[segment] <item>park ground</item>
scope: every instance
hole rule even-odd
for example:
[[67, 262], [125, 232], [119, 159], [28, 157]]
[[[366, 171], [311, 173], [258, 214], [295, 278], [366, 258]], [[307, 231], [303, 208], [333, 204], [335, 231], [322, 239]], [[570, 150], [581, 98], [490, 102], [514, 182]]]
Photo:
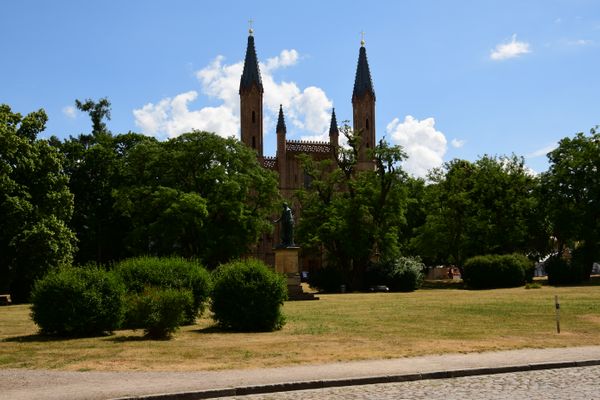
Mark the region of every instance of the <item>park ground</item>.
[[[144, 339], [142, 331], [121, 330], [109, 336], [77, 339], [43, 337], [30, 319], [28, 305], [0, 307], [0, 368], [51, 369], [69, 371], [192, 371], [260, 368], [374, 359], [382, 359], [450, 353], [462, 353], [531, 348], [547, 348], [600, 345], [600, 283], [596, 278], [591, 284], [577, 287], [554, 287], [545, 285], [537, 289], [514, 288], [479, 291], [464, 290], [454, 285], [441, 288], [432, 285], [411, 293], [359, 293], [320, 295], [318, 301], [286, 302], [283, 309], [288, 321], [281, 331], [260, 333], [225, 333], [214, 327], [209, 315], [204, 315], [195, 325], [182, 327], [171, 340], [155, 341]], [[561, 306], [561, 334], [556, 333], [555, 295], [559, 298]]]

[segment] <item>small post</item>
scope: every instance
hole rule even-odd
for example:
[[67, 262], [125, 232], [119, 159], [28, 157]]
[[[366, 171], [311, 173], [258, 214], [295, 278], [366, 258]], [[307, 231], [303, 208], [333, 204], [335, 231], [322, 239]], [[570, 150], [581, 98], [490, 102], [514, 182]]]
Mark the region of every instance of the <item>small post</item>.
[[558, 297], [559, 296], [555, 295], [555, 300], [556, 318], [556, 325], [557, 333], [560, 334], [560, 306], [559, 302]]

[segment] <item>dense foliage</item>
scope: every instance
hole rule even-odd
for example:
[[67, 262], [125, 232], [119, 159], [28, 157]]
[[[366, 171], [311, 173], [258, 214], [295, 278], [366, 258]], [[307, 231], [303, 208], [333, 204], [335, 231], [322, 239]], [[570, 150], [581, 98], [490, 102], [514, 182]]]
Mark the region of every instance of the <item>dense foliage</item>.
[[298, 192], [301, 214], [301, 218], [298, 225], [298, 239], [306, 251], [320, 252], [324, 248], [327, 259], [327, 267], [342, 272], [344, 283], [352, 289], [365, 289], [365, 271], [373, 258], [396, 258], [400, 251], [399, 239], [402, 227], [406, 224], [405, 215], [407, 199], [407, 176], [399, 164], [407, 157], [399, 146], [392, 146], [383, 140], [370, 152], [375, 162], [375, 169], [363, 171], [357, 170], [360, 136], [346, 125], [340, 130], [347, 137], [350, 149], [340, 148], [335, 166], [330, 160], [317, 162], [307, 157], [302, 158], [306, 174], [310, 177], [310, 187]]
[[37, 135], [44, 130], [47, 117], [43, 110], [33, 112], [24, 117], [17, 113], [13, 113], [8, 105], [0, 105], [0, 282], [1, 290], [10, 290], [13, 302], [19, 303], [28, 301], [33, 282], [51, 269], [71, 263], [76, 246], [75, 234], [67, 227], [73, 211], [73, 198], [67, 186], [68, 178], [63, 171], [63, 159], [59, 152], [46, 141], [37, 139]]
[[[197, 262], [175, 257], [162, 258], [152, 257], [138, 257], [121, 261], [115, 266], [114, 271], [124, 283], [129, 293], [143, 294], [150, 288], [182, 290], [191, 292], [194, 300], [186, 305], [184, 323], [189, 324], [194, 323], [196, 317], [204, 311], [205, 304], [210, 294], [211, 282], [210, 274]], [[140, 328], [132, 320], [127, 319], [126, 326], [132, 328]]]
[[143, 292], [129, 294], [126, 298], [126, 326], [130, 328], [137, 329], [143, 328], [146, 336], [153, 339], [168, 339], [186, 320], [189, 309], [194, 307], [194, 296], [190, 290], [173, 289], [169, 288], [165, 289], [153, 287], [146, 287]]
[[285, 322], [281, 309], [282, 304], [287, 298], [287, 288], [284, 276], [274, 272], [259, 260], [249, 259], [250, 260], [237, 261], [219, 266], [214, 272], [214, 287], [212, 293], [211, 311], [213, 312], [215, 321], [223, 328], [239, 331], [270, 331], [280, 329]]
[[416, 234], [411, 243], [415, 252], [420, 255], [430, 264], [452, 264], [461, 268], [467, 258], [481, 254], [504, 254], [516, 252], [533, 254], [545, 252], [549, 236], [545, 230], [544, 220], [536, 193], [538, 180], [526, 170], [523, 158], [513, 157], [494, 157], [484, 156], [474, 163], [463, 160], [453, 160], [445, 164], [443, 168], [432, 171], [429, 177], [432, 183], [426, 189], [426, 222], [416, 230]]
[[514, 287], [524, 285], [526, 281], [532, 279], [534, 264], [526, 257], [519, 254], [510, 254], [506, 255], [483, 255], [470, 258], [465, 261], [462, 278], [467, 286], [472, 289], [488, 289], [495, 288]]
[[592, 128], [590, 135], [579, 133], [572, 138], [565, 138], [560, 141], [558, 147], [547, 155], [551, 164], [549, 170], [542, 175], [542, 192], [540, 197], [546, 206], [546, 214], [551, 224], [552, 235], [556, 240], [557, 253], [562, 254], [565, 248], [575, 250], [577, 256], [574, 262], [581, 264], [581, 279], [589, 279], [594, 262], [600, 260], [600, 132]]
[[371, 286], [382, 285], [387, 286], [391, 291], [410, 292], [418, 289], [421, 285], [424, 277], [423, 273], [425, 266], [420, 259], [412, 257], [400, 257], [394, 260], [386, 261], [372, 264], [368, 271], [368, 280]]
[[126, 237], [129, 250], [132, 254], [175, 255], [198, 258], [211, 269], [222, 263], [246, 254], [250, 246], [256, 243], [261, 234], [271, 229], [270, 218], [278, 202], [277, 182], [273, 173], [260, 166], [254, 152], [235, 139], [227, 139], [205, 132], [192, 132], [164, 142], [148, 142], [138, 145], [129, 152], [125, 160], [124, 184], [114, 191], [116, 209], [130, 221], [130, 229]]
[[589, 273], [582, 262], [576, 258], [572, 258], [568, 260], [558, 255], [553, 255], [546, 260], [544, 264], [546, 272], [548, 275], [548, 283], [552, 285], [571, 285], [580, 283], [584, 278], [586, 273]]
[[32, 293], [32, 319], [39, 326], [42, 333], [52, 335], [80, 336], [101, 335], [119, 328], [124, 314], [124, 305], [123, 301], [125, 290], [124, 286], [116, 276], [101, 269], [87, 268], [63, 267], [49, 272], [46, 276], [35, 283]]

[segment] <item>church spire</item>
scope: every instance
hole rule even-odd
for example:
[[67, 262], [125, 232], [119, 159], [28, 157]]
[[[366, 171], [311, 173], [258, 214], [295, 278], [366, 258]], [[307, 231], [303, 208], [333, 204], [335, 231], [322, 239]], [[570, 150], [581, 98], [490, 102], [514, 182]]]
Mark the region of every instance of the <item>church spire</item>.
[[276, 128], [276, 132], [279, 133], [286, 133], [286, 128], [283, 111], [281, 103], [280, 106], [278, 120]]
[[250, 28], [243, 71], [240, 82], [239, 94], [240, 96], [240, 131], [241, 141], [249, 147], [257, 152], [259, 160], [262, 160], [263, 154], [263, 87], [255, 48], [253, 32]]
[[364, 37], [361, 41], [361, 46], [359, 51], [359, 55], [355, 79], [353, 94], [353, 100], [358, 97], [361, 97], [368, 93], [375, 99], [375, 94], [372, 81], [368, 62], [366, 53]]
[[335, 109], [334, 107], [332, 110], [332, 111], [330, 127], [329, 134], [331, 136], [335, 134], [335, 135], [339, 135], [339, 131], [336, 118]]
[[372, 170], [373, 166], [373, 162], [370, 158], [370, 149], [375, 148], [376, 138], [375, 104], [376, 100], [365, 48], [363, 35], [360, 49], [352, 98], [353, 112], [353, 131], [361, 135], [362, 142], [359, 148], [358, 157], [358, 169], [363, 170]]
[[240, 93], [245, 90], [250, 90], [253, 85], [256, 85], [260, 92], [263, 93], [263, 87], [259, 67], [254, 41], [253, 29], [250, 29], [248, 39], [245, 60], [239, 89]]
[[338, 145], [339, 131], [336, 118], [335, 109], [333, 107], [332, 111], [330, 127], [329, 133], [330, 141], [330, 145], [335, 146], [337, 147]]

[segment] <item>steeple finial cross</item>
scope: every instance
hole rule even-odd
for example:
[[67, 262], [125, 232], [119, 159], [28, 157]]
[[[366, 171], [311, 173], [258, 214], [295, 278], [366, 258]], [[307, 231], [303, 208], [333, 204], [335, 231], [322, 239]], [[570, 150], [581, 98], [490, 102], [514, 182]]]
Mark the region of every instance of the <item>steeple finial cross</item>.
[[363, 31], [359, 32], [361, 33], [361, 46], [364, 46], [365, 44], [365, 32]]
[[253, 19], [249, 19], [248, 21], [249, 27], [249, 33], [252, 37], [253, 33]]

